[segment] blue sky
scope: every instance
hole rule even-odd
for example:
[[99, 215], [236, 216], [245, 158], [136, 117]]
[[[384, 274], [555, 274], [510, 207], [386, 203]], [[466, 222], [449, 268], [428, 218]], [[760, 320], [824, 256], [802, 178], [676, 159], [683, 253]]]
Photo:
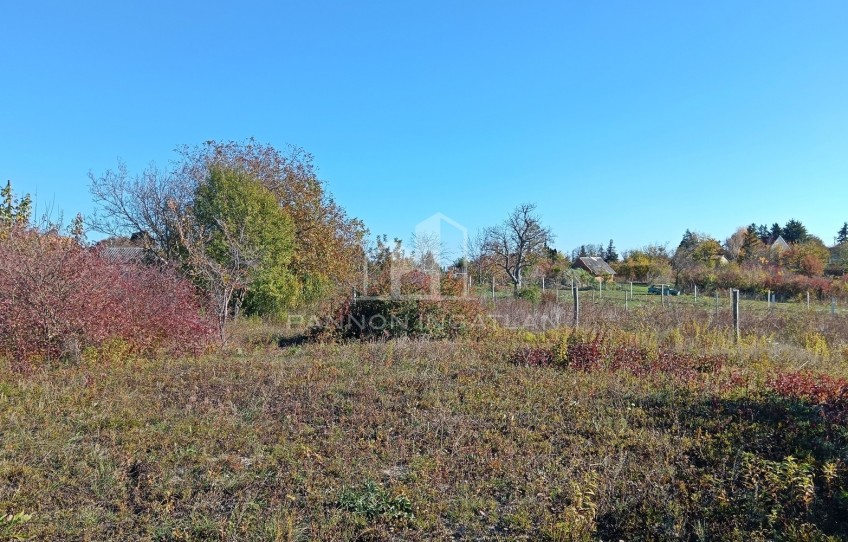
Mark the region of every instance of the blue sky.
[[535, 202], [562, 249], [614, 239], [619, 250], [667, 241], [673, 249], [687, 228], [725, 238], [739, 225], [799, 219], [828, 243], [848, 216], [848, 5], [845, 1], [781, 2], [409, 2], [55, 2], [6, 0], [0, 9], [0, 179], [11, 179], [17, 191], [36, 194], [41, 209], [91, 213], [87, 173], [113, 167], [120, 156], [136, 172], [152, 161], [166, 165], [176, 145], [251, 137], [281, 147], [290, 142], [308, 150], [338, 201], [374, 233], [407, 238], [418, 221], [440, 211], [472, 230], [501, 221], [517, 203]]

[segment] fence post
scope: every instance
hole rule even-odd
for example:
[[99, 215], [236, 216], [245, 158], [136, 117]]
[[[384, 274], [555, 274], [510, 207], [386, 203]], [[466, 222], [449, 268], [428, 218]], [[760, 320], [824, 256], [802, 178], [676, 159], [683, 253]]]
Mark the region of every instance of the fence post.
[[633, 297], [633, 283], [634, 282], [630, 281], [630, 298], [632, 301]]
[[576, 329], [579, 324], [579, 291], [573, 281], [572, 282], [573, 305], [574, 309], [574, 320], [573, 324]]
[[771, 291], [769, 290], [767, 290], [767, 308], [770, 309], [771, 307]]
[[544, 294], [545, 290], [545, 278], [543, 275], [542, 280], [542, 291]]
[[718, 289], [716, 289], [715, 292], [715, 315], [717, 319], [719, 315], [719, 296]]
[[736, 289], [731, 289], [732, 315], [734, 332], [734, 336], [735, 342], [738, 342], [740, 338], [739, 305], [740, 290]]
[[808, 311], [810, 307], [810, 294], [808, 290], [806, 293], [806, 307]]
[[698, 292], [697, 285], [695, 285], [694, 288], [694, 300], [696, 304], [697, 302], [697, 298]]

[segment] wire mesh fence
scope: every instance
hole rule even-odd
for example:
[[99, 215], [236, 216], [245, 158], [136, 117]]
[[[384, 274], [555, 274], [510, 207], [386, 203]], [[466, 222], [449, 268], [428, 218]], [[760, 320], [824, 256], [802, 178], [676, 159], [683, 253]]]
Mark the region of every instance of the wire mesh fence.
[[650, 289], [647, 283], [608, 283], [574, 288], [569, 284], [534, 281], [532, 285], [538, 288], [539, 297], [530, 302], [517, 298], [511, 284], [496, 283], [470, 289], [489, 309], [494, 318], [506, 327], [539, 330], [575, 325], [593, 327], [612, 325], [624, 329], [642, 329], [647, 326], [663, 329], [692, 325], [707, 329], [719, 329], [735, 336], [737, 328], [741, 335], [779, 336], [797, 332], [800, 325], [841, 341], [848, 339], [848, 304], [837, 299], [822, 299], [813, 294], [792, 298], [779, 298], [768, 291], [762, 295], [739, 292], [738, 311], [733, 311], [732, 289], [707, 292], [678, 293], [668, 286]]

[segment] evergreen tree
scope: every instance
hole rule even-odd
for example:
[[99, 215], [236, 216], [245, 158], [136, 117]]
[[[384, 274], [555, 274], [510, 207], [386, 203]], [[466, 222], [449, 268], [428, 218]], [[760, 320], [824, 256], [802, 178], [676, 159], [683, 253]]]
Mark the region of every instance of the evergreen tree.
[[682, 239], [679, 245], [679, 248], [684, 249], [692, 249], [697, 245], [699, 240], [697, 235], [687, 229], [684, 234]]
[[619, 256], [614, 246], [613, 240], [610, 239], [608, 246], [604, 255], [604, 259], [609, 263], [615, 263], [619, 261]]
[[848, 222], [845, 222], [842, 227], [837, 234], [837, 243], [840, 244], [848, 242]]
[[[784, 231], [778, 223], [773, 223], [769, 233], [768, 240], [763, 242], [769, 243], [773, 243], [779, 237], [783, 235]], [[784, 241], [785, 239], [788, 243], [789, 241], [784, 235]]]
[[802, 243], [808, 240], [809, 235], [805, 226], [799, 221], [791, 218], [786, 224], [782, 230], [782, 234], [785, 241], [789, 243]]
[[757, 234], [761, 242], [767, 244], [769, 243], [771, 234], [767, 225], [764, 224], [757, 227]]

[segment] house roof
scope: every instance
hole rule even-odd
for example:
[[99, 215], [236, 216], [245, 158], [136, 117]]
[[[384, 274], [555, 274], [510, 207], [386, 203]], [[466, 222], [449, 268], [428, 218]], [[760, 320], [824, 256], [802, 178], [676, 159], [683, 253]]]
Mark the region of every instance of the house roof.
[[594, 256], [587, 256], [585, 257], [579, 257], [575, 263], [575, 265], [579, 264], [595, 276], [610, 275], [614, 275], [615, 271], [600, 257]]
[[101, 257], [111, 263], [125, 264], [130, 263], [142, 263], [145, 261], [146, 253], [145, 249], [140, 247], [119, 247], [111, 246], [109, 247], [105, 247], [100, 250]]
[[785, 241], [781, 234], [773, 243], [770, 248], [772, 250], [785, 250], [790, 248], [789, 243]]

